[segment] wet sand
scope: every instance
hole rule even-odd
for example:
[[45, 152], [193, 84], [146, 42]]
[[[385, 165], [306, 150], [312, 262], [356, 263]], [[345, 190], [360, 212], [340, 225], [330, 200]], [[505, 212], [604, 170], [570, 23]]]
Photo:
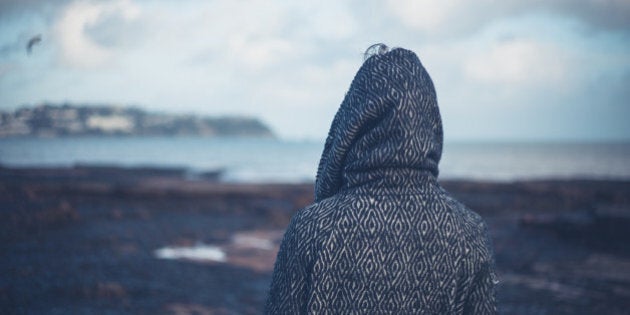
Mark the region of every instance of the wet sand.
[[[0, 314], [69, 314], [73, 313], [118, 314], [261, 314], [278, 245], [292, 214], [312, 201], [312, 184], [228, 184], [216, 182], [211, 178], [191, 180], [180, 170], [165, 171], [79, 167], [66, 169], [0, 169]], [[630, 306], [630, 203], [630, 181], [592, 180], [546, 180], [508, 183], [445, 181], [444, 187], [487, 220], [493, 238], [500, 281], [498, 294], [501, 314], [626, 314]]]

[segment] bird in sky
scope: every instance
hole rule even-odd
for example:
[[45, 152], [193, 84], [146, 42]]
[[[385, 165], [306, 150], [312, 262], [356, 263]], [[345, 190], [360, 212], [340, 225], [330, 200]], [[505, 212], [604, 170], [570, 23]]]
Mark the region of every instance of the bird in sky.
[[34, 46], [42, 41], [42, 37], [41, 34], [38, 34], [34, 36], [27, 42], [26, 48], [28, 55], [30, 55]]

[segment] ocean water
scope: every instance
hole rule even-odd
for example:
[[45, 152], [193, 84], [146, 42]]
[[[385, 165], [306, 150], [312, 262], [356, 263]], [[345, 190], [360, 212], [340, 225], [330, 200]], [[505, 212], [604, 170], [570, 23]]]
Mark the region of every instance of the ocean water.
[[[223, 180], [230, 182], [312, 182], [315, 177], [317, 166], [323, 147], [323, 141], [291, 141], [276, 139], [232, 138], [174, 137], [75, 137], [71, 138], [20, 138], [0, 139], [0, 164], [7, 166], [70, 166], [77, 163], [131, 166], [185, 167], [193, 173], [220, 169], [224, 170]], [[440, 166], [440, 179], [465, 179], [506, 181], [524, 179], [566, 178], [606, 178], [630, 180], [630, 143], [528, 143], [488, 142], [446, 142]]]

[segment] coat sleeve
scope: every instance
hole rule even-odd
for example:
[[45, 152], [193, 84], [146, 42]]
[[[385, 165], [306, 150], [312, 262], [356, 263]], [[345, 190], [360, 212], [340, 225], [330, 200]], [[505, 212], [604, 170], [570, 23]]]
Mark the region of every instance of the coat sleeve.
[[497, 282], [493, 265], [492, 263], [488, 263], [481, 269], [475, 277], [471, 290], [466, 300], [465, 309], [464, 314], [497, 314], [495, 286]]
[[482, 242], [479, 247], [481, 251], [480, 254], [480, 267], [474, 276], [470, 292], [466, 299], [464, 314], [497, 314], [496, 292], [495, 287], [498, 282], [495, 271], [494, 256], [492, 242], [490, 238], [486, 224], [482, 222], [482, 233], [480, 238]]
[[300, 219], [297, 214], [291, 222], [286, 231], [277, 256], [272, 277], [272, 281], [266, 303], [264, 314], [304, 314], [306, 311], [306, 305], [308, 301], [308, 291], [310, 278], [307, 257], [305, 247], [310, 245], [308, 239], [299, 223]]

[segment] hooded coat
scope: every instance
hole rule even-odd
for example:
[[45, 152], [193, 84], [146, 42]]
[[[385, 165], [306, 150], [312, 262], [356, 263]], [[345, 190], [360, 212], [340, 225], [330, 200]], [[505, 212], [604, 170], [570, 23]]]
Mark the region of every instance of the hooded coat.
[[417, 56], [411, 51], [398, 48], [386, 53], [369, 57], [358, 71], [332, 123], [320, 162], [315, 187], [315, 203], [298, 211], [287, 228], [276, 261], [265, 312], [273, 314], [496, 314], [493, 255], [485, 224], [479, 216], [451, 197], [438, 183], [438, 163], [441, 156], [443, 141], [442, 125], [433, 83]]

